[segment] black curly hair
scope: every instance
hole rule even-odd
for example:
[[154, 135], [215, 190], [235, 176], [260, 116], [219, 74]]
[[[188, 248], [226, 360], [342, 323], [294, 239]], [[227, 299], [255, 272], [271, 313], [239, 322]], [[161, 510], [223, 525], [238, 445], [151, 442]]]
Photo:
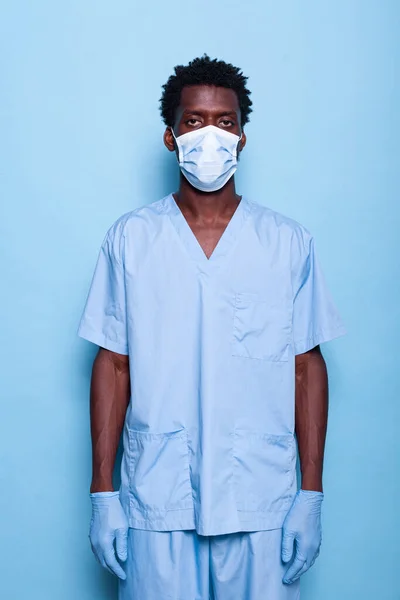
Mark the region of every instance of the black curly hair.
[[250, 99], [251, 92], [246, 88], [246, 82], [248, 78], [244, 76], [241, 70], [229, 63], [215, 59], [211, 59], [205, 53], [202, 57], [196, 58], [189, 62], [188, 66], [178, 65], [174, 68], [175, 74], [170, 76], [166, 84], [163, 85], [163, 91], [160, 101], [160, 110], [162, 118], [166, 126], [173, 126], [174, 124], [176, 111], [180, 103], [182, 89], [187, 86], [198, 85], [212, 85], [231, 89], [235, 91], [238, 98], [241, 115], [241, 126], [243, 127], [249, 120], [249, 115], [252, 110], [252, 102]]

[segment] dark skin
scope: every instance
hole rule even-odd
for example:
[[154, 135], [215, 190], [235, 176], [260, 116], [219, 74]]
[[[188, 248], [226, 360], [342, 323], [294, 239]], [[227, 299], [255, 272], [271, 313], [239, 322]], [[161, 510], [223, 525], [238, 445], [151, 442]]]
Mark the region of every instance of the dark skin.
[[130, 393], [129, 357], [100, 348], [94, 362], [92, 373], [90, 399], [90, 410], [92, 449], [92, 479], [90, 492], [113, 491], [113, 471], [120, 438], [129, 401]]
[[[90, 492], [114, 491], [112, 478], [118, 446], [130, 397], [129, 357], [100, 348], [93, 365], [90, 406], [93, 474]], [[295, 357], [295, 417], [303, 490], [323, 491], [322, 482], [323, 459], [327, 425], [328, 405], [328, 382], [326, 366], [318, 347]], [[210, 257], [239, 203], [241, 198], [236, 192], [234, 177], [218, 192], [202, 192], [193, 187], [181, 173], [179, 190], [174, 197], [206, 256]], [[183, 88], [180, 105], [177, 110], [174, 131], [176, 137], [194, 129], [212, 125], [242, 136], [238, 148], [240, 154], [246, 143], [246, 136], [242, 130], [240, 110], [236, 93], [232, 90], [219, 87], [198, 85]], [[178, 152], [171, 130], [168, 126], [164, 134], [164, 143], [170, 152]]]
[[301, 473], [301, 486], [302, 490], [323, 491], [322, 478], [324, 451], [327, 427], [328, 409], [328, 379], [326, 365], [319, 347], [318, 346], [310, 351], [295, 357], [295, 429], [298, 443], [299, 457]]

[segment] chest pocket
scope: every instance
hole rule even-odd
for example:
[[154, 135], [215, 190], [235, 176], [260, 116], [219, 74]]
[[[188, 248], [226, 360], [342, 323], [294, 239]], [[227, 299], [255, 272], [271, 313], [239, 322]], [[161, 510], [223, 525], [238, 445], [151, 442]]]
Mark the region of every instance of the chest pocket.
[[285, 305], [278, 300], [254, 293], [240, 292], [235, 295], [233, 326], [232, 355], [242, 357], [281, 362], [288, 361], [291, 327], [287, 309]]

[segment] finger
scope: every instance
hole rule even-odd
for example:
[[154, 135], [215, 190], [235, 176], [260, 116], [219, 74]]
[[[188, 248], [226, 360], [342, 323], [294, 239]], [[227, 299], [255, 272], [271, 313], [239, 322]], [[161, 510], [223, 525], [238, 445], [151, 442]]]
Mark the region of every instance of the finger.
[[298, 572], [296, 575], [291, 578], [290, 583], [294, 583], [297, 580], [307, 571], [308, 571], [311, 566], [306, 562], [305, 562], [302, 567]]
[[113, 573], [115, 575], [121, 579], [126, 579], [126, 575], [124, 571], [118, 562], [115, 556], [114, 552], [110, 551], [105, 554], [104, 558], [106, 563], [109, 568]]
[[296, 534], [283, 530], [283, 534], [282, 543], [281, 553], [282, 561], [286, 563], [290, 561], [293, 555], [295, 535]]
[[100, 563], [102, 567], [115, 577], [115, 575], [114, 571], [112, 571], [103, 558], [103, 559]]
[[125, 561], [127, 558], [127, 547], [128, 529], [116, 529], [116, 549], [118, 558], [122, 561]]
[[286, 572], [284, 576], [283, 581], [285, 584], [290, 584], [296, 579], [298, 574], [303, 567], [306, 561], [302, 558], [296, 557], [294, 561], [291, 565]]
[[314, 556], [311, 562], [310, 563], [310, 569], [314, 564], [319, 555], [319, 549]]
[[102, 549], [97, 546], [90, 540], [91, 549], [97, 561], [103, 566], [103, 553]]

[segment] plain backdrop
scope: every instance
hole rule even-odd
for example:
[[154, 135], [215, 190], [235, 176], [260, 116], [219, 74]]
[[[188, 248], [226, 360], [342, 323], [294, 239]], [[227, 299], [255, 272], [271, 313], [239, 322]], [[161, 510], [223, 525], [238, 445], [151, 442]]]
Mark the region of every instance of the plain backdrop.
[[204, 53], [238, 64], [248, 76], [255, 110], [246, 129], [248, 141], [237, 175], [237, 191], [301, 222], [313, 233], [328, 282], [349, 334], [323, 347], [330, 372], [331, 405], [325, 469], [325, 499], [323, 507], [323, 549], [315, 566], [303, 579], [303, 600], [398, 600], [400, 456], [399, 423], [399, 265], [400, 3], [396, 0], [281, 1], [205, 0], [201, 3], [73, 0], [68, 1], [2, 2], [0, 21], [0, 255], [0, 367], [1, 371], [0, 454], [0, 597], [5, 600], [103, 600], [116, 598], [116, 580], [98, 565], [91, 553], [88, 538], [89, 517], [90, 449], [88, 399], [91, 364], [97, 348], [78, 338], [76, 332], [100, 245], [108, 227], [122, 214], [174, 191], [179, 176], [174, 157], [163, 146], [158, 104], [162, 86], [175, 66]]

